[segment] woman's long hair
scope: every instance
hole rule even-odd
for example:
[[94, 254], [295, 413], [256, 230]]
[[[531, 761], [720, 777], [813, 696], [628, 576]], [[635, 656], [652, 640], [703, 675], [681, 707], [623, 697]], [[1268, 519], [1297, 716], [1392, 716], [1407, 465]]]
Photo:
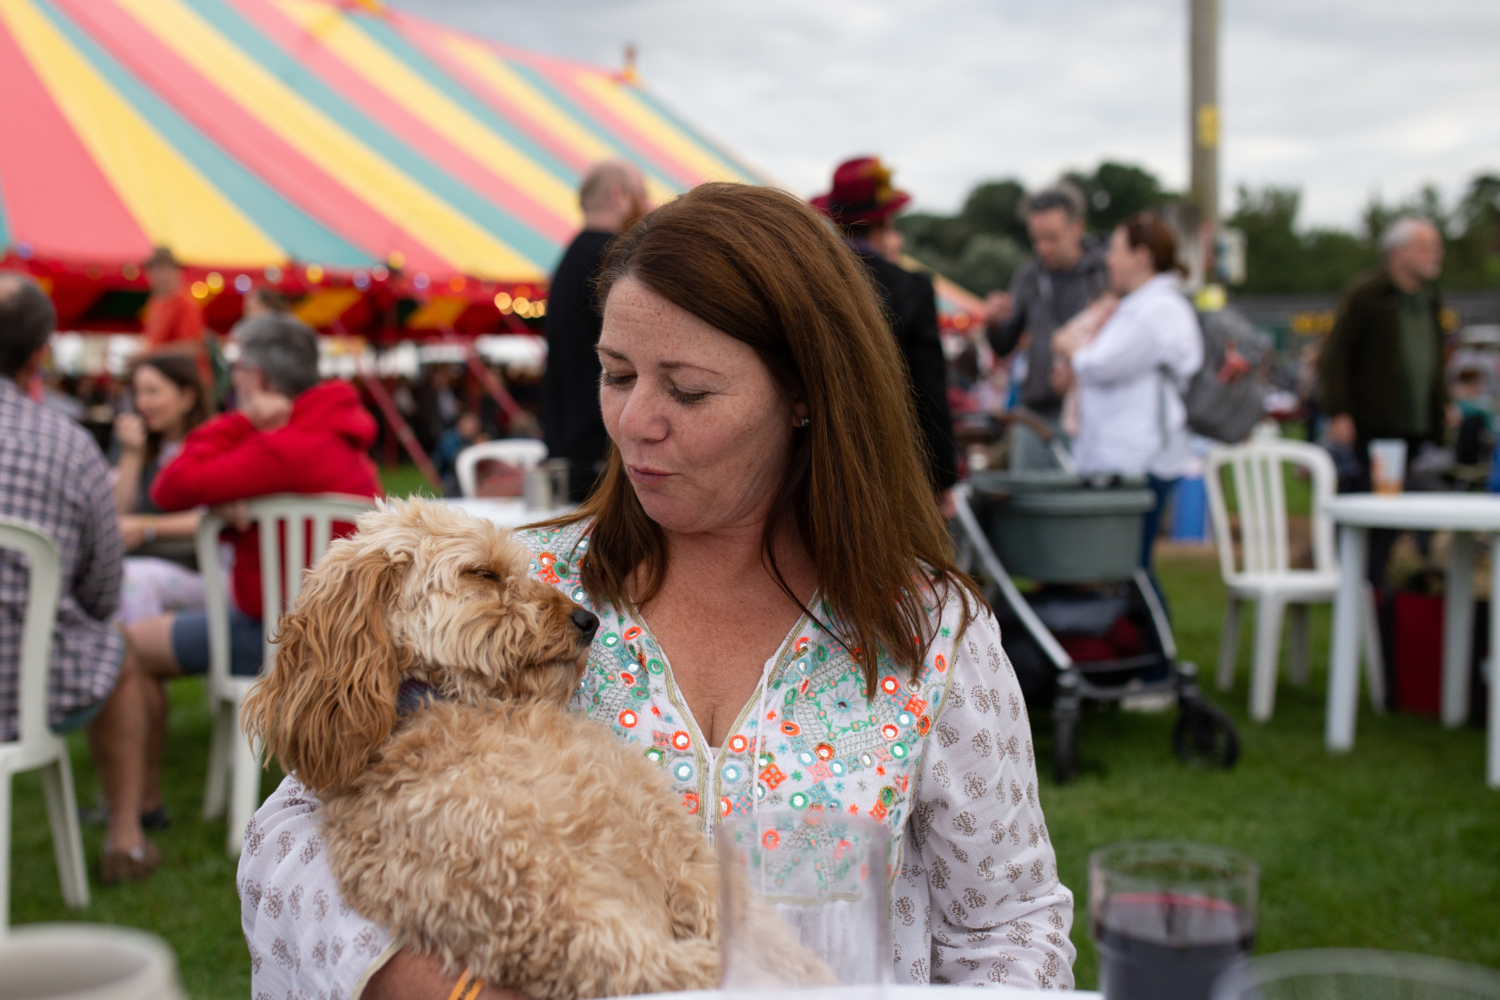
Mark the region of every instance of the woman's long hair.
[[[208, 409], [196, 359], [193, 355], [177, 352], [167, 351], [146, 356], [137, 362], [131, 374], [143, 367], [149, 367], [174, 384], [180, 390], [191, 390], [194, 395], [194, 404], [183, 417], [183, 430], [184, 436], [208, 418]], [[147, 469], [160, 457], [163, 441], [160, 432], [150, 431], [147, 436], [144, 456]]]
[[[710, 182], [647, 214], [612, 245], [600, 272], [597, 295], [601, 310], [613, 286], [626, 277], [754, 350], [786, 398], [805, 402], [811, 424], [794, 432], [792, 454], [767, 519], [761, 554], [768, 570], [792, 600], [830, 629], [861, 664], [869, 696], [876, 690], [878, 653], [917, 676], [936, 627], [927, 607], [943, 602], [955, 588], [962, 595], [964, 628], [981, 598], [975, 585], [952, 562], [950, 541], [926, 471], [906, 369], [867, 271], [825, 220], [800, 200], [771, 188]], [[594, 519], [589, 548], [579, 565], [583, 586], [591, 595], [619, 605], [644, 605], [659, 591], [666, 569], [666, 537], [645, 512], [612, 445], [600, 485], [578, 510], [554, 524]], [[787, 584], [775, 559], [777, 534], [792, 524], [818, 568], [821, 608], [805, 608]]]

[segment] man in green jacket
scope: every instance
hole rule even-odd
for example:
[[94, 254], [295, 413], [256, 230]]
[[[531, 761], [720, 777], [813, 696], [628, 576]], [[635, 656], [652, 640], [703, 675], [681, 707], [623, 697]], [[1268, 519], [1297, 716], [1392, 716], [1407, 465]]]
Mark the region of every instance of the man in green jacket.
[[1363, 489], [1369, 489], [1368, 444], [1373, 439], [1396, 438], [1407, 440], [1411, 457], [1424, 442], [1441, 443], [1445, 429], [1447, 404], [1440, 300], [1434, 283], [1442, 270], [1443, 246], [1440, 233], [1430, 221], [1406, 215], [1394, 222], [1380, 239], [1386, 265], [1353, 286], [1341, 303], [1335, 325], [1322, 349], [1319, 365], [1322, 404], [1331, 418], [1328, 430], [1329, 443], [1354, 447], [1364, 473]]

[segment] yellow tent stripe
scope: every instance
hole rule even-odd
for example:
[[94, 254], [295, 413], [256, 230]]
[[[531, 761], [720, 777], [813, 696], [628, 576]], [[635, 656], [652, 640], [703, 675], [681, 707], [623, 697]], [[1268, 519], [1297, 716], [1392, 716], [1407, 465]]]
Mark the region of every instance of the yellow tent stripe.
[[276, 0], [276, 5], [297, 24], [382, 92], [495, 174], [506, 179], [528, 197], [574, 225], [582, 221], [575, 190], [504, 139], [396, 57], [338, 9], [310, 0]]
[[405, 328], [415, 330], [438, 330], [452, 327], [459, 317], [470, 306], [467, 299], [449, 296], [436, 296], [419, 307], [407, 320]]
[[461, 271], [483, 277], [533, 281], [543, 277], [537, 266], [374, 152], [234, 45], [181, 0], [115, 0], [188, 64], [350, 191]]
[[[513, 70], [483, 45], [461, 36], [445, 35], [444, 42], [446, 48], [489, 87], [544, 127], [588, 163], [618, 158], [618, 152], [577, 123], [571, 115]], [[652, 202], [658, 204], [671, 199], [677, 192], [654, 177], [647, 176], [648, 194]]]
[[621, 119], [700, 175], [703, 180], [744, 181], [748, 179], [685, 135], [632, 95], [626, 86], [602, 74], [579, 72], [574, 76], [574, 82], [607, 107]]
[[286, 260], [286, 252], [250, 220], [171, 145], [116, 91], [29, 0], [0, 0], [0, 16], [74, 130], [148, 239], [171, 248], [185, 262], [254, 268]]
[[305, 322], [316, 328], [323, 328], [329, 326], [362, 298], [364, 293], [355, 288], [336, 288], [320, 290], [298, 304], [294, 310], [296, 315]]

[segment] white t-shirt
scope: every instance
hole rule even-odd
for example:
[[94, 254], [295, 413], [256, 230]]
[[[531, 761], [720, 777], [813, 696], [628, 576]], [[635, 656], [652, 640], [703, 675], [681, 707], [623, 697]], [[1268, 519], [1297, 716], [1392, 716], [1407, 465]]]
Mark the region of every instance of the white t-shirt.
[[1196, 315], [1171, 274], [1159, 274], [1125, 297], [1095, 339], [1073, 356], [1072, 365], [1079, 389], [1079, 432], [1073, 452], [1079, 473], [1138, 475], [1148, 473], [1170, 480], [1187, 473], [1192, 459], [1181, 391], [1203, 363], [1202, 339]]

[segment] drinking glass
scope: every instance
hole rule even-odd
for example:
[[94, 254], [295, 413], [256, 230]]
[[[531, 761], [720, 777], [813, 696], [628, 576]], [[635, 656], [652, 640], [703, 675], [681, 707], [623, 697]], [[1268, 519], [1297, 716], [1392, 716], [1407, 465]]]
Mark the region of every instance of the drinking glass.
[[1318, 949], [1274, 953], [1238, 964], [1223, 974], [1213, 987], [1212, 1000], [1500, 1000], [1500, 971], [1434, 956], [1356, 949]]
[[1407, 442], [1399, 439], [1379, 439], [1370, 442], [1369, 450], [1373, 491], [1378, 494], [1398, 494], [1403, 492], [1407, 461]]
[[570, 479], [570, 463], [565, 458], [553, 458], [542, 463], [541, 468], [546, 469], [549, 485], [550, 510], [565, 506], [569, 503]]
[[718, 836], [721, 885], [721, 941], [724, 989], [743, 990], [834, 985], [882, 985], [890, 978], [892, 969], [888, 893], [889, 838], [886, 827], [869, 819], [813, 809], [803, 812], [770, 809], [722, 823]]
[[523, 486], [524, 503], [528, 511], [539, 512], [550, 512], [568, 503], [569, 493], [569, 466], [566, 459], [551, 459], [525, 472]]
[[1246, 856], [1219, 847], [1172, 841], [1140, 841], [1109, 845], [1092, 853], [1089, 860], [1089, 908], [1091, 927], [1099, 958], [1099, 982], [1105, 1000], [1209, 1000], [1211, 986], [1219, 974], [1249, 953], [1256, 932], [1259, 867]]

